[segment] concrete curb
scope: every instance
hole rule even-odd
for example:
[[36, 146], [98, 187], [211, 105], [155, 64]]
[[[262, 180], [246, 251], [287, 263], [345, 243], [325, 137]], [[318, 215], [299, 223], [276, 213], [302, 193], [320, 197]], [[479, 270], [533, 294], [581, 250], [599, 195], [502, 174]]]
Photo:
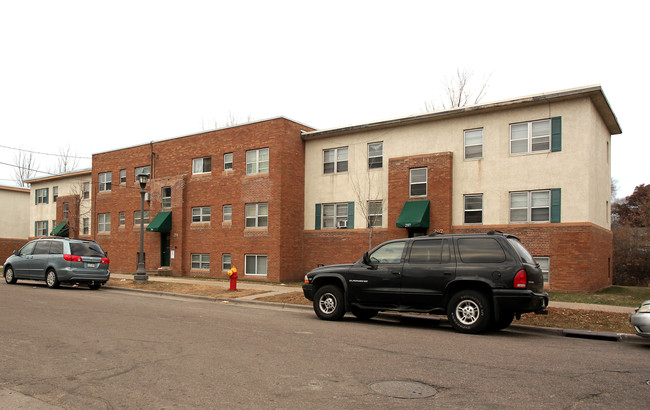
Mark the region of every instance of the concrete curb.
[[[543, 334], [562, 337], [571, 337], [589, 339], [603, 341], [608, 341], [645, 344], [650, 344], [650, 339], [645, 339], [639, 336], [632, 334], [589, 331], [572, 329], [552, 328], [526, 325], [512, 324], [509, 329], [531, 333]], [[250, 305], [265, 306], [271, 306], [285, 310], [296, 310], [305, 311], [314, 309], [310, 306], [283, 303], [256, 301], [258, 300], [243, 300], [240, 298], [217, 298], [206, 296], [182, 294], [138, 289], [105, 286], [102, 288], [119, 291], [136, 292], [159, 296], [165, 296], [190, 299], [210, 301], [217, 303]], [[397, 312], [380, 312], [377, 317], [394, 320], [395, 318], [402, 320], [406, 318], [408, 320], [410, 316], [419, 320], [435, 321], [441, 323], [448, 323], [447, 319], [434, 317], [408, 315]]]

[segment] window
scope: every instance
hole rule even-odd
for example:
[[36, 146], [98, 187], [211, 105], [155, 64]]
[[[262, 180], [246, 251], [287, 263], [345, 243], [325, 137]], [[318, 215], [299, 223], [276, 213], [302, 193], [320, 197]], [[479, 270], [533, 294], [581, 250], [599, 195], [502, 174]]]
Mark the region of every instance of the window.
[[483, 157], [483, 129], [476, 129], [472, 130], [466, 130], [464, 133], [464, 151], [465, 159], [477, 159]]
[[102, 192], [107, 191], [111, 191], [112, 172], [107, 172], [105, 173], [99, 173], [99, 191]]
[[54, 186], [53, 189], [53, 202], [55, 202], [57, 201], [58, 193], [58, 186]]
[[196, 270], [210, 270], [210, 254], [191, 254], [191, 269]]
[[121, 184], [125, 184], [126, 182], [126, 169], [122, 169], [121, 171], [120, 169], [120, 179], [119, 183]]
[[36, 189], [35, 191], [36, 199], [35, 197], [36, 203], [37, 204], [47, 204], [48, 202], [48, 188], [44, 188], [40, 189]]
[[192, 170], [193, 174], [211, 173], [211, 157], [204, 157], [202, 158], [197, 158], [193, 159], [193, 165]]
[[140, 218], [141, 212], [142, 212], [143, 217], [144, 216], [142, 221], [145, 225], [149, 223], [149, 210], [146, 210], [142, 211], [135, 211], [134, 214], [134, 225], [139, 226], [141, 223], [141, 216]]
[[48, 234], [48, 221], [46, 220], [44, 221], [36, 221], [35, 226], [35, 236], [47, 236]]
[[211, 208], [209, 207], [193, 207], [192, 210], [192, 223], [210, 222], [211, 218]]
[[119, 226], [125, 226], [125, 212], [119, 212]]
[[551, 197], [549, 190], [536, 191], [510, 192], [510, 222], [550, 222], [550, 207]]
[[232, 268], [231, 259], [231, 254], [223, 254], [222, 257], [222, 270], [227, 271], [231, 269]]
[[347, 228], [348, 216], [348, 203], [336, 203], [332, 204], [322, 204], [322, 225], [323, 229], [340, 229]]
[[383, 142], [372, 143], [368, 144], [368, 168], [371, 169], [378, 168], [382, 168], [383, 164]]
[[464, 224], [482, 224], [482, 194], [475, 194], [471, 195], [464, 195]]
[[542, 270], [544, 280], [544, 284], [549, 284], [550, 282], [550, 258], [548, 257], [534, 257], [535, 263], [536, 261], [539, 265], [541, 272]]
[[323, 151], [323, 169], [325, 174], [337, 173], [344, 172], [348, 172], [348, 147], [340, 147], [342, 148], [329, 149]]
[[409, 263], [436, 263], [434, 264], [447, 263], [451, 260], [450, 256], [449, 241], [444, 241], [441, 239], [434, 239], [432, 240], [424, 240], [414, 241], [410, 252]]
[[262, 149], [252, 150], [246, 152], [246, 171], [247, 175], [264, 174], [269, 172], [269, 148], [264, 148]]
[[382, 246], [375, 251], [369, 255], [372, 262], [377, 263], [400, 263], [406, 242], [402, 241], [397, 242], [392, 242]]
[[516, 154], [543, 151], [549, 151], [551, 146], [551, 119], [514, 124], [511, 124], [511, 153]]
[[111, 228], [111, 226], [110, 213], [104, 213], [102, 214], [98, 214], [97, 219], [98, 217], [98, 233], [103, 233], [110, 232]]
[[368, 201], [368, 227], [382, 227], [383, 203], [383, 201], [379, 200], [373, 201]]
[[134, 180], [136, 182], [138, 182], [138, 175], [144, 174], [146, 175], [150, 175], [150, 166], [144, 166], [140, 167], [136, 167], [135, 169], [135, 173]]
[[427, 196], [427, 168], [415, 168], [410, 170], [410, 197], [419, 196]]
[[90, 195], [90, 184], [89, 182], [85, 182], [84, 184], [83, 182], [83, 189], [82, 198], [85, 199], [89, 199]]
[[161, 205], [163, 209], [167, 208], [171, 208], [171, 187], [162, 187], [161, 194]]
[[253, 204], [246, 204], [245, 211], [245, 224], [246, 228], [259, 228], [268, 226], [268, 203], [257, 203]]
[[82, 223], [82, 234], [85, 235], [89, 235], [90, 223], [90, 219], [88, 218], [83, 218]]
[[458, 240], [458, 250], [462, 261], [466, 263], [500, 263], [506, 261], [506, 256], [504, 250], [495, 238], [463, 238]]
[[224, 170], [232, 170], [233, 168], [233, 153], [228, 153], [224, 154]]
[[231, 222], [232, 220], [232, 205], [224, 205], [223, 208], [223, 217], [222, 221], [225, 222]]
[[63, 220], [68, 220], [69, 216], [69, 203], [65, 202], [67, 203], [63, 203], [62, 210], [63, 216], [62, 214]]
[[245, 275], [267, 276], [267, 255], [245, 255]]

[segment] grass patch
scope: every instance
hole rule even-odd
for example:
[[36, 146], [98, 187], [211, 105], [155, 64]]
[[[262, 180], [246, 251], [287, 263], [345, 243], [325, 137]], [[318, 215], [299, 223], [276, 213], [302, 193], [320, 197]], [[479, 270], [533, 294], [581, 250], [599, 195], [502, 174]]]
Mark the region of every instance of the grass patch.
[[592, 293], [584, 292], [549, 292], [550, 301], [596, 304], [630, 307], [638, 307], [644, 301], [650, 299], [650, 287], [638, 287], [616, 286], [611, 286], [600, 291]]
[[150, 281], [143, 283], [135, 283], [131, 280], [109, 280], [106, 286], [161, 292], [205, 296], [217, 298], [236, 298], [267, 293], [266, 291], [254, 290], [239, 290], [233, 291], [224, 286], [177, 283]]
[[312, 306], [312, 301], [307, 300], [304, 296], [303, 292], [288, 292], [290, 293], [278, 294], [270, 296], [265, 296], [255, 299], [257, 300], [267, 302], [280, 303], [300, 305], [308, 306]]
[[596, 311], [565, 309], [557, 308], [548, 308], [549, 314], [547, 315], [523, 314], [520, 321], [515, 320], [512, 324], [518, 324], [545, 327], [608, 332], [635, 334], [634, 327], [630, 324], [628, 315], [624, 313], [616, 313]]

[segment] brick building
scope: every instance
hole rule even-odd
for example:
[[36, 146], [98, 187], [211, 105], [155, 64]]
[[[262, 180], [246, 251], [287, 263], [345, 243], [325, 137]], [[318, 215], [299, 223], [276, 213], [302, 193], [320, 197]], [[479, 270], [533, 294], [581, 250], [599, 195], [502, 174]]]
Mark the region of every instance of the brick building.
[[610, 227], [611, 136], [622, 131], [599, 85], [429, 113], [373, 123], [302, 133], [305, 144], [305, 199], [303, 272], [321, 263], [329, 264], [356, 261], [369, 246], [372, 234], [372, 246], [389, 239], [426, 234], [436, 231], [446, 233], [485, 232], [494, 229], [518, 235], [545, 271], [547, 286], [554, 290], [595, 290], [611, 285], [612, 234]]
[[300, 258], [302, 252], [304, 180], [304, 147], [299, 132], [312, 129], [283, 117], [96, 154], [93, 157], [93, 223], [96, 239], [109, 254], [112, 272], [132, 272], [136, 271], [139, 246], [141, 197], [136, 175], [142, 173], [150, 174], [143, 217], [147, 228], [144, 241], [147, 272], [160, 271], [166, 274], [214, 277], [224, 277], [232, 265], [238, 269], [240, 277], [276, 281], [302, 277]]

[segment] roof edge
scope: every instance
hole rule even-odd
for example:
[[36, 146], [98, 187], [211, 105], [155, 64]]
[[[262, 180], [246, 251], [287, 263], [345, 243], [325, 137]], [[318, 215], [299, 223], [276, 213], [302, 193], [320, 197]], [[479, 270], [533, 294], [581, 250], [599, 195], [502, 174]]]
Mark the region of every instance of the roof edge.
[[86, 174], [91, 175], [92, 173], [92, 168], [86, 168], [88, 169], [77, 170], [64, 173], [51, 175], [43, 177], [30, 179], [24, 181], [27, 183], [33, 183], [40, 182], [57, 179], [67, 178]]

